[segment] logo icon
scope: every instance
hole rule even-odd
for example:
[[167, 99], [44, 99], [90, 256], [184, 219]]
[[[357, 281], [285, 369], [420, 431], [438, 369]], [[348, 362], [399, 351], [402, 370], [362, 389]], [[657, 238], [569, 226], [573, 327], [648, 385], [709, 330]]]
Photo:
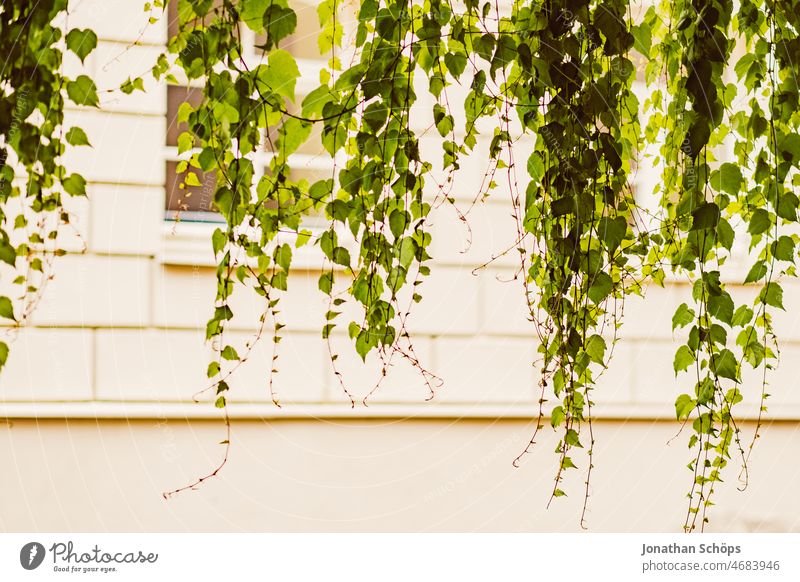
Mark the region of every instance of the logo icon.
[[46, 552], [44, 547], [41, 543], [35, 542], [29, 542], [23, 546], [20, 552], [20, 562], [23, 568], [27, 570], [33, 570], [40, 566], [44, 559]]

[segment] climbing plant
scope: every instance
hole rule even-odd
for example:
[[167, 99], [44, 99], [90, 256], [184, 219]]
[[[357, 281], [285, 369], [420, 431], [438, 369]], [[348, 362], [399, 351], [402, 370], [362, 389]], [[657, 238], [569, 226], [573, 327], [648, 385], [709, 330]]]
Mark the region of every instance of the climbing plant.
[[[82, 61], [97, 45], [97, 34], [87, 29], [68, 28], [67, 0], [43, 0], [35, 3], [19, 0], [3, 1], [0, 7], [0, 48], [3, 58], [0, 68], [0, 207], [0, 258], [4, 285], [0, 295], [0, 322], [21, 325], [28, 319], [50, 277], [50, 267], [53, 257], [65, 254], [57, 242], [60, 231], [69, 226], [70, 216], [62, 203], [65, 196], [81, 197], [86, 195], [86, 181], [80, 174], [71, 172], [63, 165], [62, 157], [68, 146], [91, 146], [84, 129], [64, 124], [64, 109], [66, 100], [83, 107], [96, 107], [99, 103], [95, 82], [85, 74], [70, 78], [61, 71], [66, 50]], [[6, 364], [9, 351], [8, 343], [0, 340], [0, 369]]]
[[[329, 340], [335, 328], [345, 328], [361, 358], [376, 352], [387, 370], [393, 358], [405, 358], [419, 370], [433, 392], [438, 379], [418, 359], [405, 321], [422, 295], [431, 257], [430, 209], [448, 203], [463, 217], [453, 192], [463, 160], [486, 156], [486, 173], [475, 203], [504, 183], [514, 211], [515, 245], [504, 251], [518, 258], [517, 280], [528, 305], [532, 336], [538, 344], [540, 407], [530, 444], [514, 462], [521, 461], [547, 423], [559, 434], [552, 498], [565, 496], [567, 472], [580, 467], [585, 477], [583, 511], [589, 498], [594, 446], [592, 406], [604, 396], [593, 387], [611, 361], [626, 297], [669, 278], [689, 281], [691, 290], [671, 320], [679, 341], [673, 367], [687, 389], [674, 403], [677, 421], [687, 427], [691, 474], [685, 530], [703, 529], [715, 491], [729, 462], [740, 464], [742, 486], [747, 485], [747, 462], [758, 434], [742, 434], [736, 408], [749, 391], [766, 411], [767, 375], [779, 356], [772, 315], [783, 308], [780, 278], [795, 275], [800, 144], [796, 65], [800, 60], [800, 7], [796, 2], [709, 0], [676, 1], [560, 0], [491, 2], [424, 0], [324, 0], [315, 7], [321, 31], [315, 41], [326, 60], [315, 88], [301, 97], [295, 92], [301, 69], [285, 45], [297, 28], [296, 7], [286, 0], [171, 0], [177, 2], [178, 28], [151, 71], [157, 81], [202, 83], [204, 98], [199, 106], [182, 105], [177, 119], [189, 129], [178, 137], [179, 173], [191, 168], [217, 177], [213, 203], [226, 221], [211, 238], [217, 262], [215, 310], [205, 333], [218, 349], [207, 371], [219, 408], [227, 409], [228, 378], [251, 354], [253, 342], [241, 354], [224, 340], [234, 293], [258, 293], [264, 300], [260, 337], [268, 328], [277, 347], [281, 336], [280, 298], [289, 292], [293, 251], [304, 244], [317, 245], [325, 256], [318, 287], [330, 302], [321, 336]], [[92, 31], [69, 29], [66, 1], [6, 2], [0, 10], [0, 32], [7, 59], [2, 70], [3, 175], [0, 259], [24, 273], [16, 279], [26, 296], [38, 292], [29, 272], [41, 272], [56, 231], [29, 234], [29, 214], [41, 226], [51, 214], [66, 223], [60, 196], [84, 194], [84, 180], [59, 164], [66, 145], [90, 145], [80, 128], [63, 128], [64, 98], [85, 106], [98, 106], [96, 87], [89, 77], [66, 78], [60, 71], [64, 49], [83, 59], [98, 42]], [[333, 160], [330, 175], [314, 182], [292, 179], [291, 155], [313, 138]], [[252, 157], [267, 142], [269, 169], [257, 179]], [[652, 192], [635, 188], [639, 171], [661, 173]], [[421, 140], [435, 137], [440, 148], [435, 160], [422, 155]], [[118, 89], [125, 93], [145, 89], [142, 77], [132, 76]], [[154, 25], [165, 12], [164, 1], [144, 5]], [[331, 359], [343, 391], [354, 401], [330, 343]], [[247, 35], [258, 38], [259, 56], [253, 61], [243, 43]], [[0, 317], [15, 319], [12, 299], [1, 297]], [[754, 288], [753, 301], [731, 292], [732, 284]], [[25, 208], [11, 226], [11, 200], [20, 200]], [[321, 231], [307, 228], [311, 216], [326, 225]], [[185, 186], [201, 185], [190, 171]], [[8, 347], [0, 343], [0, 362], [5, 362]], [[28, 234], [19, 243], [11, 230]], [[752, 263], [740, 272], [741, 256]]]

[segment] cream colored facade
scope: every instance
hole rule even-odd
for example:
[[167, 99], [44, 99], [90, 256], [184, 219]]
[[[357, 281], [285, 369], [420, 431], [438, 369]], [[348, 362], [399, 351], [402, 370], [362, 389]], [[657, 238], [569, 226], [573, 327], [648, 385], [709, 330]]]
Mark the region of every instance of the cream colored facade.
[[[512, 210], [503, 188], [469, 213], [470, 232], [446, 204], [433, 212], [434, 271], [422, 288], [424, 297], [410, 321], [420, 362], [445, 381], [432, 400], [419, 374], [399, 362], [368, 405], [351, 409], [331, 370], [327, 345], [319, 336], [328, 302], [317, 290], [317, 255], [301, 255], [280, 309], [285, 331], [274, 385], [283, 407], [272, 405], [267, 384], [272, 345], [263, 338], [254, 357], [233, 376], [230, 411], [233, 419], [231, 458], [218, 479], [166, 501], [161, 495], [212, 470], [221, 455], [225, 429], [212, 402], [193, 403], [193, 395], [208, 385], [204, 369], [213, 351], [203, 338], [215, 291], [209, 224], [165, 221], [166, 90], [150, 81], [146, 94], [103, 93], [101, 110], [72, 110], [69, 117], [85, 128], [94, 147], [71, 152], [67, 163], [90, 181], [88, 200], [70, 201], [77, 233], [65, 233], [62, 243], [71, 253], [56, 262], [55, 276], [27, 327], [8, 331], [13, 340], [9, 362], [0, 381], [0, 461], [0, 530], [463, 531], [578, 531], [584, 475], [573, 471], [565, 485], [570, 496], [545, 509], [555, 471], [554, 436], [549, 429], [517, 470], [510, 463], [527, 444], [538, 397], [533, 361], [535, 345], [513, 259], [505, 256], [473, 275], [475, 269], [514, 241]], [[626, 305], [623, 338], [596, 392], [597, 450], [587, 525], [594, 531], [679, 531], [683, 520], [690, 477], [685, 433], [675, 438], [672, 401], [688, 389], [672, 372], [671, 314], [689, 288], [676, 281]], [[785, 282], [786, 313], [775, 319], [782, 347], [780, 368], [771, 376], [770, 414], [751, 459], [749, 488], [737, 493], [736, 467], [731, 467], [712, 514], [711, 529], [734, 531], [800, 531], [800, 470], [795, 461], [800, 445], [800, 284]], [[165, 42], [165, 25], [147, 26], [140, 2], [131, 0], [83, 0], [71, 10], [69, 26], [95, 28], [102, 40], [84, 64], [101, 90], [116, 87], [129, 76], [144, 73]], [[348, 386], [358, 397], [368, 394], [380, 375], [377, 362], [360, 365], [345, 336], [333, 339]], [[257, 296], [240, 292], [229, 341], [240, 347], [254, 335], [261, 307]], [[483, 174], [484, 162], [478, 156], [458, 176], [454, 193], [468, 207]], [[757, 404], [754, 396], [744, 403], [742, 416], [753, 420]], [[427, 151], [438, 160], [434, 141]]]

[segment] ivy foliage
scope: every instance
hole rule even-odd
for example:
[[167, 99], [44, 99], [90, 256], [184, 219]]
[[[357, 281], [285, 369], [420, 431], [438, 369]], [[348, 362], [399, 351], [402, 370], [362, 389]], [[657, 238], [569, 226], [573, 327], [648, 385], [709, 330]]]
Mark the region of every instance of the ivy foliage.
[[[566, 495], [565, 474], [579, 466], [585, 474], [584, 509], [589, 495], [594, 446], [592, 415], [597, 380], [610, 363], [626, 297], [669, 278], [688, 281], [690, 292], [673, 316], [672, 329], [678, 339], [673, 368], [687, 389], [675, 399], [675, 418], [689, 429], [691, 479], [685, 529], [702, 528], [725, 467], [738, 456], [746, 485], [747, 460], [759, 431], [746, 443], [735, 414], [748, 389], [766, 411], [766, 375], [747, 374], [747, 369], [771, 370], [778, 355], [772, 313], [784, 309], [781, 277], [795, 275], [800, 147], [797, 71], [800, 54], [800, 5], [770, 0], [684, 0], [628, 3], [621, 0], [562, 0], [452, 3], [439, 0], [362, 0], [356, 5], [323, 0], [315, 8], [321, 30], [316, 42], [326, 61], [312, 90], [300, 94], [301, 68], [285, 44], [297, 30], [298, 14], [288, 0], [171, 0], [178, 3], [179, 29], [151, 70], [155, 79], [203, 84], [204, 99], [197, 108], [184, 103], [178, 117], [190, 129], [178, 138], [181, 172], [190, 167], [218, 177], [212, 200], [226, 222], [211, 238], [218, 265], [214, 312], [205, 332], [219, 350], [207, 370], [219, 408], [227, 408], [228, 376], [249, 357], [252, 343], [241, 354], [224, 340], [237, 288], [263, 296], [262, 332], [268, 324], [276, 347], [281, 337], [279, 298], [288, 290], [294, 252], [306, 243], [318, 246], [326, 259], [318, 285], [329, 301], [322, 337], [344, 328], [362, 359], [375, 352], [385, 363], [396, 357], [408, 359], [430, 383], [436, 379], [417, 361], [406, 323], [430, 271], [430, 212], [437, 203], [455, 206], [456, 171], [485, 152], [488, 164], [480, 195], [489, 195], [504, 175], [514, 212], [519, 277], [536, 334], [541, 405], [530, 447], [547, 419], [560, 436], [552, 498]], [[61, 126], [64, 97], [81, 106], [98, 106], [97, 88], [88, 76], [61, 77], [61, 30], [51, 24], [65, 2], [49, 2], [49, 11], [13, 1], [2, 7], [2, 38], [11, 57], [3, 71], [3, 119], [18, 120], [4, 129], [5, 149], [17, 153], [21, 175], [5, 164], [2, 201], [23, 196], [35, 213], [59, 211], [61, 194], [83, 195], [86, 181], [57, 164], [65, 145], [89, 146], [85, 132]], [[311, 183], [291, 177], [292, 156], [308, 140], [317, 140], [332, 161], [331, 175]], [[82, 61], [98, 42], [93, 31], [70, 30], [62, 42]], [[7, 263], [37, 254], [32, 241], [14, 247], [3, 229], [0, 256]], [[635, 189], [636, 171], [651, 166], [662, 175], [652, 193]], [[421, 139], [436, 138], [442, 157], [430, 160], [422, 154]], [[266, 142], [271, 155], [267, 172], [256, 172], [253, 161]], [[253, 61], [243, 44], [248, 36], [259, 38], [259, 56]], [[119, 87], [125, 94], [145, 88], [138, 76]], [[0, 317], [14, 319], [13, 301], [2, 297]], [[733, 286], [753, 287], [755, 300], [744, 300]], [[146, 5], [154, 20], [165, 8], [163, 0]], [[22, 175], [28, 180], [25, 192], [10, 185]], [[411, 118], [422, 114], [431, 122], [422, 130]], [[324, 228], [310, 229], [310, 219], [324, 222]], [[186, 185], [201, 185], [191, 171]]]
[[[67, 0], [44, 0], [37, 2], [9, 0], [0, 5], [0, 52], [4, 56], [0, 72], [0, 212], [0, 255], [3, 283], [0, 299], [0, 323], [19, 327], [27, 321], [49, 277], [49, 267], [54, 257], [65, 254], [57, 242], [59, 231], [69, 224], [70, 217], [63, 204], [64, 196], [86, 196], [86, 182], [80, 174], [70, 172], [60, 161], [68, 146], [91, 146], [85, 132], [80, 127], [64, 125], [65, 104], [69, 101], [78, 106], [97, 107], [99, 102], [94, 81], [84, 74], [72, 79], [62, 73], [65, 52], [72, 52], [81, 62], [97, 46], [97, 35], [91, 30], [65, 29], [62, 22], [67, 10]], [[0, 370], [6, 363], [10, 347], [5, 341], [0, 341]]]

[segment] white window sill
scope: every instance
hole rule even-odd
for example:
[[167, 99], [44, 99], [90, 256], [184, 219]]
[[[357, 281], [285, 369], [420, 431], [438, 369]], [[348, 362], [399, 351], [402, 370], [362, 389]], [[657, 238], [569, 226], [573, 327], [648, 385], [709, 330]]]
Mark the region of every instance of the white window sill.
[[[226, 228], [223, 222], [213, 221], [214, 215], [210, 213], [194, 213], [202, 216], [193, 217], [204, 220], [188, 220], [185, 212], [180, 221], [165, 220], [163, 227], [162, 243], [157, 258], [163, 265], [202, 267], [217, 267], [217, 262], [214, 256], [211, 239], [215, 228]], [[303, 270], [318, 270], [331, 267], [325, 264], [325, 257], [320, 248], [312, 240], [300, 248], [295, 248], [296, 235], [289, 233], [280, 236], [282, 241], [292, 244], [292, 268]], [[313, 229], [309, 229], [317, 236]]]

